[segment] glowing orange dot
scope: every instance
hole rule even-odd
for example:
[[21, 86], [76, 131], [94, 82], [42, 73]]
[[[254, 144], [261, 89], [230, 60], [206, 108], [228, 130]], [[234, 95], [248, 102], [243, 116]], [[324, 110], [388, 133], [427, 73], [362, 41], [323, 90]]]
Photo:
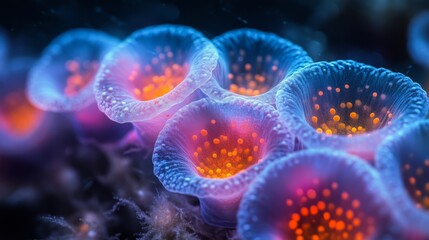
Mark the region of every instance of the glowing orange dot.
[[310, 207], [310, 212], [312, 215], [316, 215], [318, 213], [318, 209], [317, 206], [314, 205]]
[[319, 209], [319, 210], [323, 210], [327, 207], [326, 206], [325, 202], [321, 201], [320, 200], [317, 204], [317, 205]]
[[244, 140], [240, 138], [237, 140], [238, 145], [239, 144], [243, 144], [244, 142]]
[[318, 94], [319, 96], [323, 96], [324, 92], [323, 94], [323, 91], [319, 91]]
[[300, 221], [300, 215], [297, 213], [293, 213], [292, 216], [292, 220], [296, 221], [296, 222]]
[[323, 218], [326, 220], [329, 220], [330, 218], [330, 213], [326, 212], [323, 214]]
[[202, 136], [207, 136], [208, 135], [208, 131], [206, 129], [202, 129], [200, 132]]
[[355, 112], [351, 112], [350, 114], [350, 118], [355, 119], [358, 117], [357, 113]]
[[312, 116], [312, 118], [311, 119], [313, 123], [317, 123], [318, 122], [318, 118], [316, 116]]
[[347, 108], [351, 109], [353, 106], [354, 105], [350, 102], [347, 102], [346, 104]]
[[309, 212], [308, 208], [304, 207], [302, 207], [300, 211], [301, 213], [301, 215], [306, 216], [310, 213]]
[[319, 110], [320, 109], [320, 105], [319, 104], [315, 104], [314, 106], [315, 110]]
[[218, 144], [220, 144], [220, 139], [216, 138], [214, 138], [213, 141], [213, 143], [217, 145]]
[[335, 115], [333, 118], [333, 119], [335, 122], [339, 122], [341, 118], [340, 117], [339, 115]]
[[211, 124], [216, 124], [216, 120], [212, 119], [211, 122]]
[[343, 231], [345, 227], [345, 223], [342, 221], [338, 221], [336, 224], [336, 230], [341, 231], [342, 229]]
[[329, 111], [331, 115], [335, 115], [336, 114], [336, 110], [333, 108], [332, 107]]
[[373, 120], [373, 124], [378, 124], [380, 121], [380, 119], [378, 118], [374, 118]]
[[192, 140], [196, 141], [198, 139], [197, 135], [193, 135], [192, 138]]
[[359, 208], [360, 204], [359, 200], [355, 200], [351, 202], [353, 203], [352, 204], [353, 208]]
[[297, 228], [298, 224], [296, 221], [292, 220], [290, 221], [289, 222], [289, 228], [293, 230]]
[[315, 190], [311, 189], [310, 188], [307, 192], [307, 196], [311, 199], [313, 199], [317, 197], [317, 194]]

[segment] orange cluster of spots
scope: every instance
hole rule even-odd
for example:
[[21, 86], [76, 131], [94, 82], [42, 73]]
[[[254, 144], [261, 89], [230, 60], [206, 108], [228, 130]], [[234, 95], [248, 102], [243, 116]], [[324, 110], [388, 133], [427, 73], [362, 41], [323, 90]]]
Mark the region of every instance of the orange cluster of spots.
[[[129, 81], [133, 82], [135, 87], [132, 91], [137, 98], [144, 101], [152, 100], [162, 96], [168, 93], [172, 90], [184, 80], [188, 73], [189, 67], [187, 63], [179, 64], [181, 58], [183, 57], [181, 52], [176, 53], [178, 56], [173, 53], [168, 46], [163, 48], [159, 47], [156, 48], [157, 56], [152, 58], [151, 63], [147, 64], [143, 66], [136, 64], [128, 77]], [[179, 61], [175, 61], [178, 57]]]
[[421, 166], [417, 167], [411, 167], [411, 165], [407, 163], [403, 165], [403, 175], [402, 173], [404, 183], [408, 192], [415, 202], [417, 207], [420, 208], [425, 209], [429, 211], [429, 180], [428, 176], [429, 174], [429, 159], [426, 159]]
[[7, 129], [13, 133], [18, 134], [25, 134], [32, 130], [37, 124], [42, 114], [40, 110], [33, 106], [27, 99], [24, 92], [13, 92], [6, 96], [2, 101], [0, 107], [0, 111], [1, 115], [5, 122]]
[[353, 199], [351, 195], [346, 191], [341, 191], [341, 188], [337, 182], [331, 182], [330, 185], [321, 186], [318, 180], [314, 179], [313, 186], [306, 189], [300, 188], [296, 190], [296, 195], [290, 198], [285, 200], [285, 204], [291, 214], [287, 217], [285, 222], [280, 223], [280, 227], [283, 229], [287, 239], [305, 240], [309, 239], [314, 240], [327, 240], [348, 239], [359, 240], [367, 239], [375, 233], [375, 226], [374, 219], [363, 211], [360, 206], [361, 202], [357, 199]]
[[[228, 78], [231, 82], [229, 90], [234, 93], [247, 96], [256, 96], [264, 93], [268, 91], [272, 87], [273, 83], [276, 79], [274, 78], [282, 78], [283, 72], [278, 69], [278, 61], [272, 60], [271, 56], [267, 55], [265, 59], [260, 56], [256, 57], [256, 62], [253, 66], [251, 63], [241, 63], [239, 64], [235, 63], [231, 65], [231, 70], [229, 74], [228, 73]], [[240, 57], [244, 58], [244, 50], [240, 50]], [[270, 65], [270, 67], [266, 67], [263, 65]]]
[[69, 74], [66, 80], [66, 85], [64, 91], [65, 95], [72, 97], [78, 93], [84, 88], [88, 85], [88, 83], [92, 81], [97, 72], [99, 68], [99, 63], [96, 61], [90, 61], [80, 62], [77, 60], [71, 60], [65, 63], [65, 67]]
[[[315, 128], [318, 133], [323, 133], [327, 135], [344, 135], [350, 137], [354, 135], [366, 133], [390, 124], [393, 117], [393, 115], [386, 106], [378, 110], [371, 109], [370, 105], [363, 103], [361, 99], [357, 99], [353, 102], [349, 101], [339, 102], [338, 106], [331, 102], [332, 95], [337, 94], [336, 98], [343, 93], [345, 97], [347, 97], [347, 93], [350, 88], [349, 84], [345, 84], [343, 88], [335, 88], [328, 86], [326, 91], [321, 90], [317, 92], [317, 96], [313, 97], [312, 115], [309, 120], [313, 128]], [[371, 101], [384, 101], [387, 97], [383, 94], [379, 95], [377, 92], [373, 92], [371, 96]]]
[[[195, 148], [193, 152], [193, 158], [196, 169], [199, 175], [208, 178], [227, 178], [233, 176], [238, 173], [259, 162], [262, 158], [263, 150], [265, 143], [265, 139], [260, 137], [257, 133], [253, 131], [247, 126], [237, 126], [237, 123], [231, 122], [227, 129], [217, 126], [219, 123], [214, 119], [212, 119], [207, 129], [202, 129], [197, 133], [191, 136], [192, 141]], [[215, 134], [220, 128], [226, 130], [221, 134]]]

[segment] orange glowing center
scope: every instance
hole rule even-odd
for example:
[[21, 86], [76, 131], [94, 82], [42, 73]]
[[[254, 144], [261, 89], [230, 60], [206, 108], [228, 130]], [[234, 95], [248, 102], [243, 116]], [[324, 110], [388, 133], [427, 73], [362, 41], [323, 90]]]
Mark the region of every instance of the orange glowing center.
[[403, 165], [403, 175], [402, 173], [404, 183], [409, 194], [415, 202], [417, 207], [425, 209], [429, 211], [429, 177], [428, 179], [429, 173], [429, 158], [423, 162], [422, 166], [412, 168], [408, 163]]
[[27, 133], [36, 126], [42, 115], [41, 111], [33, 106], [27, 99], [24, 92], [13, 92], [5, 97], [2, 102], [0, 108], [1, 115], [5, 122], [7, 129], [12, 132], [16, 134], [23, 134]]
[[[323, 133], [327, 135], [344, 135], [350, 137], [354, 135], [366, 133], [383, 127], [390, 124], [393, 117], [393, 115], [385, 106], [379, 111], [372, 110], [370, 105], [364, 104], [361, 99], [357, 99], [353, 102], [338, 102], [338, 105], [333, 105], [331, 99], [335, 94], [339, 94], [343, 91], [348, 91], [350, 87], [349, 84], [345, 84], [343, 88], [336, 88], [328, 87], [326, 91], [318, 91], [317, 96], [313, 97], [312, 115], [310, 117], [309, 121], [313, 128], [315, 128], [318, 133]], [[378, 92], [373, 92], [371, 101], [383, 101], [387, 98], [383, 93], [379, 96]]]
[[360, 207], [360, 201], [352, 198], [347, 191], [342, 191], [338, 183], [333, 182], [325, 187], [320, 187], [317, 178], [313, 182], [315, 186], [304, 189], [298, 188], [294, 197], [285, 200], [286, 207], [291, 209], [291, 215], [287, 217], [285, 222], [279, 223], [279, 227], [283, 229], [287, 239], [305, 240], [309, 239], [314, 240], [328, 240], [347, 239], [360, 240], [367, 239], [372, 236], [375, 231], [375, 226], [374, 219], [366, 214]]
[[88, 85], [88, 83], [92, 81], [94, 77], [98, 70], [99, 66], [98, 62], [94, 61], [90, 62], [80, 62], [77, 60], [70, 60], [64, 65], [67, 70], [69, 75], [67, 77], [65, 89], [64, 88], [65, 95], [72, 97], [78, 93]]
[[200, 176], [211, 178], [226, 178], [234, 175], [261, 161], [263, 154], [263, 150], [265, 143], [265, 139], [258, 136], [257, 132], [244, 130], [250, 127], [242, 126], [238, 127], [235, 122], [230, 123], [229, 129], [221, 134], [214, 134], [221, 129], [225, 129], [217, 125], [216, 119], [212, 119], [207, 129], [202, 129], [197, 133], [191, 136], [192, 141], [195, 148], [193, 154], [193, 159], [196, 169]]
[[[231, 71], [228, 75], [228, 79], [229, 79], [231, 83], [229, 89], [231, 92], [247, 96], [256, 96], [264, 93], [268, 91], [272, 86], [274, 82], [283, 76], [283, 71], [279, 71], [278, 66], [278, 61], [270, 59], [272, 57], [268, 55], [264, 60], [261, 56], [257, 57], [255, 65], [248, 63], [239, 65], [235, 63], [231, 65]], [[240, 54], [244, 57], [243, 50]]]

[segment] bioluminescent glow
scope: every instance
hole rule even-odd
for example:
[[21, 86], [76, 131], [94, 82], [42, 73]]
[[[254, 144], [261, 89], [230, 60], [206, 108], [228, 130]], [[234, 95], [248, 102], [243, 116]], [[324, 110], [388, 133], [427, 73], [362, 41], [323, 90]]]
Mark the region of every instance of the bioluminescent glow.
[[163, 25], [154, 27], [149, 27], [136, 31], [117, 48], [107, 56], [99, 73], [95, 87], [95, 91], [99, 108], [111, 119], [118, 122], [132, 122], [147, 139], [152, 138], [156, 140], [156, 136], [168, 118], [181, 107], [201, 97], [197, 89], [210, 78], [218, 57], [214, 45], [199, 32], [189, 27], [169, 25]]
[[46, 126], [50, 124], [48, 115], [31, 104], [27, 98], [25, 92], [25, 83], [30, 64], [34, 61], [27, 59], [19, 59], [9, 62], [6, 69], [0, 73], [0, 139], [0, 153], [22, 153], [30, 150], [36, 146], [43, 138], [47, 131]]
[[294, 72], [307, 64], [313, 61], [302, 48], [272, 33], [266, 33], [252, 29], [238, 29], [223, 34], [213, 39], [213, 42], [217, 49], [220, 56], [218, 64], [211, 79], [201, 89], [210, 97], [214, 99], [221, 100], [229, 96], [240, 96], [248, 98], [260, 100], [270, 104], [275, 104], [275, 94], [280, 83]]
[[429, 60], [427, 57], [429, 54], [429, 11], [424, 11], [414, 17], [410, 23], [408, 31], [408, 48], [409, 54], [414, 61], [420, 64], [426, 68], [429, 68]]
[[408, 236], [413, 236], [413, 239], [425, 239], [429, 238], [429, 229], [427, 228], [429, 220], [429, 150], [428, 146], [429, 138], [429, 121], [425, 120], [402, 130], [388, 138], [380, 145], [375, 158], [377, 168], [380, 172], [387, 188], [391, 194], [391, 197], [396, 204], [394, 210], [399, 212], [399, 213], [407, 224]]
[[251, 185], [243, 197], [238, 214], [238, 232], [240, 237], [244, 239], [294, 239], [298, 240], [311, 239], [381, 239], [388, 236], [393, 237], [396, 230], [400, 226], [396, 215], [392, 214], [392, 204], [378, 174], [369, 164], [358, 158], [348, 154], [330, 149], [320, 149], [316, 150], [306, 150], [278, 159], [267, 167]]
[[28, 96], [32, 103], [41, 109], [47, 111], [56, 112], [69, 113], [73, 123], [79, 136], [86, 138], [95, 139], [99, 141], [112, 141], [123, 136], [131, 127], [127, 125], [121, 126], [113, 122], [97, 109], [93, 88], [96, 73], [98, 72], [101, 61], [108, 52], [119, 43], [118, 39], [99, 31], [90, 29], [74, 29], [64, 33], [52, 41], [50, 45], [45, 49], [41, 58], [33, 68], [29, 77], [27, 90]]
[[89, 29], [76, 29], [65, 32], [52, 41], [44, 51], [41, 58], [31, 71], [28, 83], [28, 96], [33, 103], [40, 108], [47, 111], [60, 112], [72, 112], [84, 109], [95, 102], [93, 90], [94, 78], [101, 62], [106, 53], [118, 44], [119, 40], [100, 31]]
[[7, 57], [9, 49], [9, 44], [8, 37], [4, 29], [0, 27], [0, 71], [4, 71], [3, 70], [5, 67]]
[[285, 129], [279, 120], [277, 111], [271, 106], [257, 101], [238, 98], [229, 98], [221, 102], [205, 99], [192, 103], [182, 109], [169, 120], [157, 139], [153, 156], [154, 172], [166, 189], [170, 191], [196, 196], [200, 199], [202, 216], [207, 223], [218, 226], [231, 227], [235, 226], [237, 207], [243, 193], [247, 186], [268, 163], [286, 155], [293, 150], [294, 142], [292, 137]]
[[317, 147], [329, 147], [343, 149], [367, 159], [372, 159], [378, 143], [387, 136], [397, 131], [407, 125], [425, 117], [428, 112], [428, 100], [426, 92], [419, 85], [400, 73], [394, 73], [385, 69], [378, 69], [352, 61], [336, 61], [331, 63], [325, 62], [315, 63], [298, 72], [281, 87], [277, 95], [277, 106], [282, 117], [293, 133], [304, 145], [310, 148]]

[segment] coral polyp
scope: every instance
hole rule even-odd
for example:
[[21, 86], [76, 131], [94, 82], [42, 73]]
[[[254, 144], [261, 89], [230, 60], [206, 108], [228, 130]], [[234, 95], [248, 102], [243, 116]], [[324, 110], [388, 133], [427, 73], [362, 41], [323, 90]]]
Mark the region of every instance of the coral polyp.
[[409, 25], [408, 34], [408, 50], [411, 57], [414, 61], [420, 64], [426, 68], [429, 68], [429, 61], [427, 57], [429, 53], [429, 37], [428, 33], [429, 25], [429, 11], [423, 11], [413, 18]]
[[218, 57], [215, 49], [211, 42], [196, 30], [184, 26], [162, 25], [154, 27], [149, 27], [136, 31], [117, 48], [108, 55], [97, 78], [95, 91], [99, 107], [110, 118], [118, 122], [132, 122], [147, 139], [154, 139], [168, 118], [181, 107], [201, 97], [197, 89], [210, 78]]
[[34, 61], [27, 59], [17, 59], [10, 62], [7, 66], [6, 70], [0, 73], [0, 137], [3, 141], [0, 141], [0, 154], [4, 153], [9, 154], [21, 153], [25, 151], [35, 150], [34, 149], [46, 134], [48, 125], [51, 123], [47, 114], [30, 103], [26, 96], [25, 87], [25, 83], [30, 64]]
[[238, 234], [244, 239], [294, 239], [298, 240], [311, 239], [382, 239], [383, 237], [396, 235], [395, 228], [400, 226], [396, 215], [390, 213], [391, 202], [377, 172], [359, 158], [337, 151], [329, 149], [320, 149], [302, 151], [282, 158], [270, 164], [250, 186], [248, 192], [243, 196], [238, 215]]
[[124, 134], [129, 131], [130, 126], [124, 125], [121, 126], [111, 121], [97, 109], [93, 88], [95, 80], [95, 76], [100, 66], [101, 61], [108, 52], [119, 43], [119, 40], [100, 31], [89, 29], [73, 29], [62, 34], [52, 41], [50, 45], [46, 48], [37, 64], [33, 67], [28, 80], [27, 94], [31, 102], [41, 109], [46, 111], [66, 113], [68, 114], [79, 136], [85, 138], [94, 139], [98, 141], [113, 141], [123, 137]]
[[229, 96], [241, 96], [246, 98], [257, 99], [271, 104], [275, 104], [275, 94], [281, 82], [295, 71], [313, 61], [302, 48], [274, 34], [267, 33], [252, 29], [238, 29], [223, 34], [213, 39], [213, 42], [219, 52], [220, 58], [212, 79], [201, 88], [210, 97], [219, 100]]
[[119, 40], [100, 31], [88, 29], [73, 29], [62, 34], [52, 41], [50, 45], [45, 49], [41, 58], [31, 71], [28, 84], [28, 96], [33, 103], [40, 108], [47, 111], [60, 112], [67, 112], [80, 110], [96, 102], [95, 100], [92, 87], [94, 83], [94, 77], [105, 54], [119, 43]]
[[154, 172], [166, 189], [170, 191], [196, 196], [200, 199], [202, 216], [205, 221], [212, 225], [231, 227], [235, 226], [237, 207], [243, 193], [247, 186], [268, 163], [292, 151], [294, 144], [292, 137], [279, 121], [277, 112], [272, 106], [252, 100], [246, 100], [239, 98], [230, 98], [220, 102], [208, 99], [203, 99], [190, 104], [182, 109], [169, 120], [157, 139], [153, 156]]
[[429, 121], [425, 120], [401, 131], [385, 140], [378, 149], [376, 156], [376, 166], [379, 170], [388, 189], [390, 190], [392, 197], [396, 204], [395, 211], [398, 211], [407, 223], [409, 236], [413, 236], [417, 239], [427, 239], [429, 235], [427, 224], [429, 221], [429, 151], [427, 143], [429, 142]]
[[373, 159], [374, 153], [378, 143], [388, 135], [397, 131], [403, 127], [425, 117], [428, 112], [428, 100], [426, 92], [419, 85], [400, 73], [394, 73], [385, 69], [378, 69], [352, 61], [336, 61], [331, 63], [325, 62], [315, 63], [298, 72], [283, 85], [277, 95], [277, 106], [283, 119], [300, 141], [307, 147], [328, 147], [339, 148], [358, 155], [366, 159]]

